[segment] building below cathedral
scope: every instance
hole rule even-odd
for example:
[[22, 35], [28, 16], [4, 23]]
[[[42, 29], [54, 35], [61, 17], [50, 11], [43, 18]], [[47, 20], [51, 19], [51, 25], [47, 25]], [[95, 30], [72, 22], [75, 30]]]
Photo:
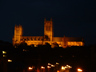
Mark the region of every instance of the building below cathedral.
[[53, 30], [53, 24], [52, 19], [49, 21], [48, 22], [45, 18], [44, 23], [44, 36], [23, 36], [22, 31], [23, 29], [21, 25], [15, 25], [14, 34], [14, 36], [12, 40], [13, 40], [13, 44], [14, 46], [17, 45], [21, 44], [23, 42], [27, 43], [27, 45], [35, 45], [33, 46], [42, 45], [46, 45], [44, 44], [48, 43], [52, 46], [50, 47], [56, 47], [58, 45], [60, 47], [67, 48], [65, 47], [78, 46], [84, 46], [83, 38], [79, 37], [64, 37], [66, 36], [62, 37], [54, 37], [53, 33], [54, 35]]

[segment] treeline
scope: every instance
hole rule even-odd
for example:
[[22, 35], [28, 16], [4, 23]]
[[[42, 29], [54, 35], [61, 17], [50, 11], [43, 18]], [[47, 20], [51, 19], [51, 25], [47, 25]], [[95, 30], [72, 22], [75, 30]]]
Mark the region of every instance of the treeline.
[[[27, 70], [29, 66], [35, 66], [35, 68], [40, 68], [40, 66], [44, 65], [42, 66], [46, 66], [48, 62], [49, 63], [55, 64], [57, 61], [59, 64], [59, 66], [65, 65], [67, 64], [72, 66], [72, 72], [76, 72], [76, 68], [80, 67], [81, 68], [85, 71], [83, 72], [87, 72], [91, 71], [92, 59], [93, 56], [92, 53], [93, 55], [92, 50], [93, 50], [91, 45], [91, 48], [90, 46], [88, 47], [89, 46], [77, 47], [72, 47], [64, 48], [60, 47], [50, 48], [52, 47], [48, 44], [44, 45], [39, 45], [36, 47], [33, 46], [35, 45], [27, 46], [26, 42], [25, 44], [21, 44], [18, 46], [13, 46], [12, 44], [4, 42], [0, 42], [0, 50], [1, 54], [0, 58], [1, 62], [0, 60], [1, 65], [3, 65], [2, 56], [2, 51], [5, 50], [7, 52], [6, 59], [12, 59], [12, 63], [7, 63], [7, 70], [10, 72], [23, 72], [23, 70]], [[0, 66], [1, 68], [3, 67], [1, 66]], [[94, 45], [93, 47], [95, 47]]]

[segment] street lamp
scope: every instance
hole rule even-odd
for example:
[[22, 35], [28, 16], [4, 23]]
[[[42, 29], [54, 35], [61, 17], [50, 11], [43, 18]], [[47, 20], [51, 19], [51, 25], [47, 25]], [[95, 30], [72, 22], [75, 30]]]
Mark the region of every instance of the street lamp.
[[61, 70], [65, 70], [65, 67], [63, 66], [62, 65]]
[[71, 69], [69, 68], [73, 68], [71, 66], [67, 65], [64, 67]]
[[69, 72], [70, 68], [73, 68], [71, 66], [67, 65], [66, 66], [62, 66], [61, 69], [62, 72], [64, 71], [65, 72]]
[[51, 67], [55, 67], [55, 65], [51, 65]]
[[48, 63], [48, 65], [51, 65], [51, 63]]
[[41, 69], [45, 69], [45, 67], [43, 66], [41, 66]]
[[60, 63], [56, 62], [57, 65], [60, 65], [58, 64]]
[[32, 67], [28, 67], [28, 70], [32, 70], [34, 68]]
[[57, 72], [60, 72], [58, 69]]
[[41, 71], [44, 72], [45, 72], [45, 67], [43, 66], [41, 66]]
[[12, 60], [8, 59], [8, 62], [12, 62]]
[[52, 67], [48, 66], [47, 66], [48, 69]]
[[6, 51], [2, 51], [3, 57], [6, 57], [7, 52]]
[[47, 65], [48, 71], [49, 72], [50, 72], [50, 68], [52, 67], [48, 66]]
[[7, 52], [6, 51], [2, 51], [2, 54], [6, 54]]
[[83, 70], [79, 68], [78, 67], [77, 72], [82, 72]]

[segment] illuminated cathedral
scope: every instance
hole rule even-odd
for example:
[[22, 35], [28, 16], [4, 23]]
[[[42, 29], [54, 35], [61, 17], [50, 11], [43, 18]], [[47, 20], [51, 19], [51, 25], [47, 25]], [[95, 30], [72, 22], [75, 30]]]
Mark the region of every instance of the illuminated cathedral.
[[41, 45], [45, 45], [46, 43], [50, 44], [52, 48], [56, 47], [58, 45], [60, 47], [67, 48], [65, 47], [78, 46], [84, 46], [83, 38], [79, 37], [65, 37], [67, 36], [61, 37], [54, 37], [53, 28], [53, 23], [51, 18], [50, 21], [49, 21], [45, 19], [44, 20], [44, 36], [23, 36], [23, 31], [22, 33], [23, 29], [21, 25], [15, 25], [14, 33], [13, 40], [12, 38], [14, 47], [15, 45], [19, 45], [24, 42], [29, 46], [33, 45], [36, 46]]

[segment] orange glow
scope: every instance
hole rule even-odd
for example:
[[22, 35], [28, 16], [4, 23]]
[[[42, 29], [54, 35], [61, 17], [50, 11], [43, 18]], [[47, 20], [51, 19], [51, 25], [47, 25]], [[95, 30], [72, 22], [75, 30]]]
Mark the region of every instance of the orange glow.
[[52, 68], [49, 66], [47, 66], [47, 68]]
[[45, 69], [45, 67], [43, 66], [41, 66], [41, 69]]
[[67, 65], [66, 64], [65, 68], [73, 68], [71, 66]]
[[13, 44], [13, 45], [18, 44], [20, 44], [20, 40], [22, 35], [22, 26], [20, 24], [19, 26], [15, 25], [14, 33]]
[[68, 46], [83, 46], [83, 42], [68, 42], [68, 44], [67, 42]]
[[63, 66], [60, 68], [63, 70], [65, 70], [65, 67]]
[[[35, 46], [33, 47], [37, 47], [39, 45], [45, 45], [45, 43], [49, 43], [51, 46], [51, 48], [58, 47], [58, 46], [61, 47], [66, 48], [67, 46], [71, 47], [72, 46], [84, 46], [84, 44], [81, 38], [79, 39], [81, 39], [78, 43], [78, 38], [75, 39], [75, 37], [70, 37], [72, 38], [68, 37], [63, 36], [65, 37], [54, 37], [53, 27], [53, 23], [51, 19], [50, 21], [44, 20], [44, 36], [23, 36], [23, 29], [21, 25], [15, 25], [14, 31], [14, 35], [12, 39], [13, 40], [13, 44], [15, 47], [16, 43], [18, 45], [22, 43], [23, 42], [25, 42], [28, 46], [33, 45]], [[53, 43], [56, 43], [56, 45], [53, 45]]]
[[60, 63], [56, 62], [57, 65], [60, 65], [58, 64]]
[[82, 69], [78, 68], [77, 70], [78, 72], [82, 72]]
[[57, 72], [60, 72], [58, 69]]
[[51, 63], [48, 63], [48, 65], [51, 65]]
[[67, 68], [67, 70], [73, 67], [70, 66], [68, 65], [64, 66], [61, 66], [61, 70], [66, 70]]
[[51, 65], [51, 67], [55, 67], [55, 65]]
[[68, 66], [70, 65], [65, 65]]
[[12, 62], [12, 60], [8, 59], [8, 62]]
[[34, 68], [32, 67], [28, 67], [29, 70], [32, 70]]
[[59, 47], [62, 47], [60, 44]]
[[6, 51], [2, 51], [3, 55], [4, 54], [8, 53]]
[[35, 44], [34, 47], [37, 47]]
[[3, 57], [6, 57], [6, 55], [3, 55]]
[[68, 68], [73, 68], [70, 66], [68, 66]]

